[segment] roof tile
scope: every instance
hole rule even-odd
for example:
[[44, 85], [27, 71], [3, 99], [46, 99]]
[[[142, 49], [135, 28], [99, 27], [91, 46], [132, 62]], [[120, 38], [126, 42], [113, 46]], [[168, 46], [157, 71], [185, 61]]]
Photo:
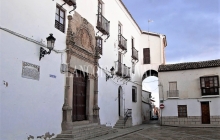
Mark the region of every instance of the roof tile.
[[218, 59], [216, 60], [203, 61], [197, 62], [190, 62], [180, 63], [172, 64], [160, 65], [158, 70], [159, 72], [172, 71], [184, 70], [193, 69], [199, 69], [203, 68], [216, 67], [220, 67], [220, 59]]

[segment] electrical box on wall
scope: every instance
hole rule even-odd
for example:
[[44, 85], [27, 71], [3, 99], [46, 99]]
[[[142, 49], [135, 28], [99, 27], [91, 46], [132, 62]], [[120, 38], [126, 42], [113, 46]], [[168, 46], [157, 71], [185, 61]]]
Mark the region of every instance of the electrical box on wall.
[[68, 72], [68, 68], [67, 64], [61, 64], [60, 70], [62, 74], [63, 73]]

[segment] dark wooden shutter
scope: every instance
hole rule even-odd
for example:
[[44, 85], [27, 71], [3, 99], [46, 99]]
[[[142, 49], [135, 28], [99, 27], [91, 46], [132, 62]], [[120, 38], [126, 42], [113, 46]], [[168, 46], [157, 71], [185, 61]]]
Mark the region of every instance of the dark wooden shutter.
[[135, 90], [136, 89], [132, 88], [132, 101], [135, 102]]
[[143, 60], [144, 58], [143, 63], [146, 64], [150, 64], [150, 48], [144, 48], [143, 51]]

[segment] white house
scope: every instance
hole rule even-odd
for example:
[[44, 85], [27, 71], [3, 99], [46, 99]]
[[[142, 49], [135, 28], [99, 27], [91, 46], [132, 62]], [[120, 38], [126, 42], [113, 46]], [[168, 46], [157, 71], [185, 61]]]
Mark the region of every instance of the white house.
[[220, 107], [219, 87], [220, 65], [220, 59], [215, 60], [196, 62], [180, 63], [174, 64], [160, 65], [159, 70], [159, 78], [160, 102], [164, 104], [165, 108], [161, 110], [161, 120], [163, 125], [193, 125], [191, 126], [200, 125], [204, 125], [206, 124], [210, 126], [220, 125], [220, 112], [219, 105]]
[[[164, 50], [167, 45], [166, 40], [166, 36], [161, 34], [142, 31], [129, 12], [121, 0], [95, 0], [91, 1], [83, 0], [78, 1], [60, 0], [50, 0], [46, 1], [42, 0], [33, 1], [25, 0], [20, 1], [12, 0], [10, 1], [1, 1], [0, 24], [0, 33], [1, 37], [0, 46], [1, 61], [0, 66], [0, 78], [2, 82], [0, 92], [0, 106], [1, 116], [0, 139], [9, 140], [7, 139], [25, 140], [29, 135], [36, 136], [44, 135], [47, 132], [58, 134], [63, 130], [70, 130], [76, 123], [83, 122], [106, 124], [110, 126], [114, 126], [120, 117], [126, 117], [127, 109], [131, 110], [132, 125], [137, 125], [142, 123], [141, 110], [142, 101], [141, 97], [142, 89], [142, 79], [153, 74], [157, 76], [157, 70], [160, 64], [165, 64], [165, 55]], [[54, 48], [48, 48], [46, 39], [51, 33], [56, 38]]]

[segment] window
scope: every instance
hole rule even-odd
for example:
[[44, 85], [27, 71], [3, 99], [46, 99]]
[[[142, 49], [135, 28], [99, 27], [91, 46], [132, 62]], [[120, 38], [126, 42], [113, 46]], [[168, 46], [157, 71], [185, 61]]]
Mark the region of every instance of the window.
[[174, 98], [174, 97], [178, 98], [179, 96], [179, 91], [177, 89], [177, 82], [175, 81], [173, 82], [169, 82], [169, 86], [168, 97]]
[[132, 88], [132, 102], [137, 102], [137, 89], [134, 85]]
[[136, 61], [138, 61], [138, 51], [135, 49], [134, 44], [134, 38], [132, 36], [131, 40], [131, 44], [132, 52], [132, 59]]
[[209, 76], [205, 77], [200, 77], [200, 83], [202, 96], [213, 95], [219, 95], [219, 77], [217, 76]]
[[97, 18], [97, 24], [96, 28], [101, 32], [104, 34], [102, 35], [108, 35], [107, 39], [110, 35], [109, 36], [110, 32], [109, 34], [110, 26], [110, 21], [107, 20], [103, 15], [103, 7], [104, 3], [100, 0], [98, 0], [98, 9], [97, 13], [98, 11]]
[[134, 38], [131, 39], [132, 48], [134, 48]]
[[63, 9], [59, 6], [57, 5], [56, 9], [55, 22], [55, 28], [56, 28], [62, 32], [66, 31], [65, 30], [65, 13], [64, 9]]
[[178, 105], [178, 117], [187, 117], [187, 105]]
[[98, 36], [96, 38], [96, 46], [98, 50], [101, 55], [103, 54], [102, 51], [102, 38]]
[[135, 71], [135, 64], [136, 63], [132, 62], [132, 72], [134, 75]]
[[102, 11], [103, 7], [102, 6], [102, 2], [99, 0], [98, 1], [98, 14], [101, 14], [102, 16]]
[[177, 89], [177, 82], [169, 82], [169, 91], [176, 91]]
[[118, 27], [118, 35], [121, 35], [122, 33], [122, 26], [119, 22]]
[[143, 63], [146, 64], [150, 64], [150, 48], [144, 48], [143, 51], [143, 57], [144, 55], [143, 60], [144, 58]]

